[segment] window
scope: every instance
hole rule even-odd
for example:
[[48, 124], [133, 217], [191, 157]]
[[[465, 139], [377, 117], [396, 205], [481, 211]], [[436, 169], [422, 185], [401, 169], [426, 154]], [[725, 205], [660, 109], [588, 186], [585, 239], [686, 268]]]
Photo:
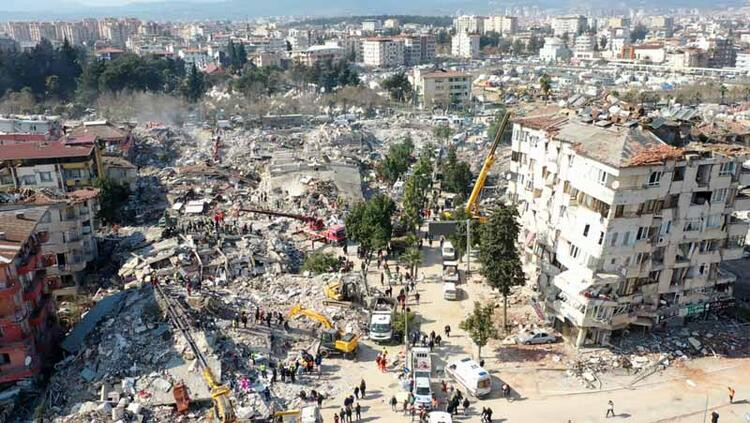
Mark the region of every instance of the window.
[[623, 205], [617, 205], [615, 208], [615, 212], [614, 217], [622, 217], [624, 214], [625, 206]]
[[35, 175], [27, 175], [21, 177], [22, 185], [35, 185], [36, 183], [36, 179]]
[[69, 169], [65, 171], [67, 176], [70, 178], [80, 178], [81, 176], [81, 170], [79, 169]]
[[661, 222], [659, 233], [661, 235], [665, 235], [670, 233], [671, 229], [671, 221]]
[[685, 170], [685, 166], [679, 166], [674, 168], [673, 175], [673, 181], [682, 181], [684, 180]]
[[588, 236], [588, 233], [590, 229], [590, 224], [586, 224], [583, 231], [583, 236], [586, 237]]
[[560, 208], [559, 217], [561, 218], [565, 215], [566, 211], [566, 206], [561, 206]]
[[655, 171], [650, 174], [648, 182], [648, 186], [655, 186], [659, 185], [661, 177], [662, 177], [662, 172], [660, 171]]
[[576, 246], [574, 244], [570, 244], [569, 253], [570, 256], [574, 258], [577, 258], [580, 252], [580, 249]]
[[722, 215], [720, 214], [714, 214], [716, 215], [712, 215], [708, 216], [707, 222], [706, 224], [706, 228], [717, 228], [721, 226]]
[[601, 185], [606, 185], [608, 173], [600, 169], [598, 169], [598, 183]]
[[687, 219], [685, 222], [684, 226], [683, 231], [687, 232], [694, 231], [699, 231], [701, 228], [701, 220], [698, 218], [694, 218], [692, 219]]
[[3, 185], [10, 185], [14, 184], [14, 180], [12, 176], [10, 175], [3, 175], [1, 176], [0, 177], [0, 183]]
[[602, 245], [604, 238], [604, 232], [602, 231], [601, 230], [600, 235], [598, 241], [598, 245]]
[[641, 240], [647, 238], [649, 235], [649, 227], [639, 227], [637, 232], [636, 239], [637, 240]]
[[713, 191], [711, 198], [711, 202], [714, 203], [723, 203], [726, 201], [728, 189], [727, 188], [724, 188]]
[[629, 231], [627, 232], [625, 232], [623, 239], [623, 243], [622, 245], [626, 246], [630, 245], [630, 238], [631, 232]]
[[729, 176], [734, 175], [736, 168], [736, 163], [734, 162], [725, 162], [727, 163], [722, 163], [720, 167], [719, 176]]
[[52, 180], [52, 176], [51, 172], [40, 172], [39, 174], [39, 178], [41, 182], [51, 182]]
[[618, 232], [617, 234], [616, 232], [612, 234], [610, 242], [610, 246], [614, 246], [613, 247], [617, 245], [618, 237]]

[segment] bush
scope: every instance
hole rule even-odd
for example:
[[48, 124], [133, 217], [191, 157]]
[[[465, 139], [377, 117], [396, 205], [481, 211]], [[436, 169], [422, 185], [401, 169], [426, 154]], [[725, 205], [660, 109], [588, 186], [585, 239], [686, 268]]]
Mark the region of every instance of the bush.
[[308, 271], [315, 274], [325, 273], [335, 271], [338, 267], [339, 262], [333, 253], [313, 252], [306, 257], [301, 271]]

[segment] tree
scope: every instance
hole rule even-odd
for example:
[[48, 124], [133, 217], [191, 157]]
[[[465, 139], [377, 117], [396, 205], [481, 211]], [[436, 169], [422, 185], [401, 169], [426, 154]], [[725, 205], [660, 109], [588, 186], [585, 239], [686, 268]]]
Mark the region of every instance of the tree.
[[721, 84], [719, 88], [721, 103], [722, 104], [724, 104], [726, 94], [727, 94], [728, 89], [725, 84]]
[[96, 185], [100, 190], [99, 197], [100, 210], [96, 216], [107, 223], [118, 223], [123, 221], [125, 216], [122, 213], [122, 208], [128, 200], [131, 192], [128, 186], [107, 178], [103, 179], [98, 179]]
[[433, 134], [436, 138], [441, 139], [444, 145], [452, 135], [453, 131], [450, 126], [441, 124], [433, 127]]
[[203, 73], [198, 70], [195, 64], [192, 65], [191, 71], [184, 83], [182, 89], [182, 93], [187, 100], [191, 102], [197, 102], [204, 94], [206, 87], [205, 79]]
[[417, 274], [417, 270], [422, 260], [421, 252], [417, 246], [412, 246], [407, 248], [405, 252], [401, 255], [401, 259], [409, 268], [413, 278], [416, 280]]
[[641, 41], [643, 41], [648, 33], [648, 28], [644, 25], [639, 23], [634, 26], [630, 33], [630, 39], [631, 43], [635, 43]]
[[395, 203], [387, 196], [381, 194], [372, 198], [365, 202], [361, 202], [353, 206], [345, 220], [345, 224], [348, 237], [358, 243], [365, 256], [369, 258], [372, 251], [385, 248], [390, 240], [392, 233], [392, 216], [396, 209]]
[[519, 55], [525, 50], [526, 46], [524, 42], [519, 38], [513, 42], [513, 51], [514, 55], [518, 56]]
[[495, 117], [488, 127], [486, 135], [490, 140], [494, 140], [500, 127], [500, 125], [505, 114], [505, 109], [501, 109], [496, 113]]
[[486, 346], [489, 340], [496, 336], [497, 332], [494, 326], [492, 319], [495, 305], [489, 304], [482, 306], [479, 302], [475, 302], [473, 312], [464, 320], [459, 325], [460, 328], [468, 333], [473, 342], [477, 345], [478, 349], [477, 357], [481, 359], [481, 351], [482, 347]]
[[471, 186], [472, 174], [468, 163], [457, 160], [455, 147], [449, 148], [445, 159], [443, 162], [442, 175], [443, 173], [443, 188], [445, 191], [458, 194], [465, 198], [471, 191]]
[[305, 260], [302, 267], [302, 271], [307, 271], [316, 274], [325, 273], [335, 271], [338, 266], [339, 262], [335, 255], [331, 253], [327, 253], [316, 251], [306, 256]]
[[377, 166], [377, 170], [378, 176], [387, 182], [394, 183], [408, 170], [414, 146], [411, 139], [408, 135], [401, 143], [395, 144], [390, 146], [388, 152], [385, 157]]
[[551, 90], [551, 79], [548, 74], [547, 75], [546, 73], [541, 76], [539, 81], [540, 85], [540, 88], [545, 98], [548, 98], [549, 94]]
[[416, 318], [416, 314], [410, 311], [406, 313], [400, 312], [396, 312], [394, 316], [393, 323], [393, 328], [394, 332], [400, 335], [402, 339], [406, 339], [406, 320], [408, 317], [408, 328], [414, 328]]
[[516, 247], [519, 233], [518, 212], [515, 207], [502, 207], [495, 210], [489, 218], [487, 222], [483, 224], [480, 233], [479, 260], [482, 265], [481, 274], [485, 277], [487, 282], [493, 289], [497, 289], [503, 296], [503, 325], [507, 332], [507, 299], [512, 287], [525, 284], [525, 278]]
[[388, 91], [392, 99], [403, 102], [410, 98], [412, 91], [412, 86], [404, 72], [399, 72], [385, 79], [381, 84], [384, 89]]

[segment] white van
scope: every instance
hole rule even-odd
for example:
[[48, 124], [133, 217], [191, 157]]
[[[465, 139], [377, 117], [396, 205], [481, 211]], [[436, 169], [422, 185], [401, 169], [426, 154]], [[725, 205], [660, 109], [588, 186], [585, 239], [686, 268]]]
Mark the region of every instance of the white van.
[[441, 253], [443, 260], [456, 260], [456, 251], [452, 243], [451, 242], [447, 240], [443, 242], [443, 245], [441, 249]]
[[392, 312], [387, 310], [380, 310], [373, 312], [372, 317], [371, 315], [369, 338], [377, 342], [386, 342], [391, 340], [393, 332], [392, 327]]
[[449, 413], [441, 411], [433, 411], [428, 414], [428, 423], [452, 423], [452, 417]]
[[456, 286], [456, 284], [452, 282], [444, 282], [443, 285], [443, 298], [447, 300], [457, 300], [458, 298], [458, 292]]
[[430, 409], [432, 405], [432, 393], [431, 388], [430, 379], [426, 377], [419, 377], [414, 380], [414, 390], [413, 392], [415, 405], [418, 407], [422, 406], [426, 409]]
[[449, 361], [445, 370], [447, 374], [460, 384], [473, 396], [479, 398], [486, 396], [491, 392], [492, 388], [491, 378], [488, 372], [484, 369], [475, 361], [468, 357]]

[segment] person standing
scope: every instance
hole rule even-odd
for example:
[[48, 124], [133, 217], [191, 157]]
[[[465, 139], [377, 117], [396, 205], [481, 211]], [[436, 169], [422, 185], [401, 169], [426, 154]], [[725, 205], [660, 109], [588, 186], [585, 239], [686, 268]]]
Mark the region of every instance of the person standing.
[[733, 403], [733, 399], [735, 395], [736, 392], [734, 388], [730, 386], [729, 385], [728, 390], [729, 400], [730, 404]]
[[444, 329], [447, 338], [451, 337], [450, 336], [451, 329], [450, 325], [446, 325]]
[[462, 403], [464, 410], [464, 414], [466, 415], [468, 414], [468, 410], [470, 406], [470, 402], [468, 398], [465, 398]]
[[357, 421], [360, 421], [361, 419], [361, 407], [359, 403], [360, 402], [357, 402], [355, 408], [355, 412]]
[[608, 403], [608, 407], [605, 418], [609, 418], [611, 414], [611, 417], [615, 417], [614, 408], [614, 404], [612, 400], [609, 400]]
[[393, 397], [390, 400], [390, 406], [391, 404], [392, 411], [396, 412], [397, 410], [396, 405], [397, 407], [397, 400], [395, 396], [391, 396]]
[[361, 379], [360, 386], [359, 386], [362, 399], [364, 399], [365, 398], [366, 386], [364, 379]]
[[346, 421], [346, 412], [344, 408], [342, 408], [339, 413], [341, 423], [345, 423]]
[[711, 423], [718, 423], [719, 421], [719, 416], [718, 412], [714, 411], [711, 414]]
[[352, 409], [351, 407], [347, 407], [345, 412], [347, 420], [348, 423], [351, 423], [352, 421]]
[[247, 323], [248, 319], [247, 314], [244, 310], [241, 313], [241, 317], [240, 317], [243, 327], [243, 328], [247, 328]]
[[360, 391], [359, 386], [355, 386], [354, 389], [354, 395], [356, 399], [360, 399], [359, 398]]

